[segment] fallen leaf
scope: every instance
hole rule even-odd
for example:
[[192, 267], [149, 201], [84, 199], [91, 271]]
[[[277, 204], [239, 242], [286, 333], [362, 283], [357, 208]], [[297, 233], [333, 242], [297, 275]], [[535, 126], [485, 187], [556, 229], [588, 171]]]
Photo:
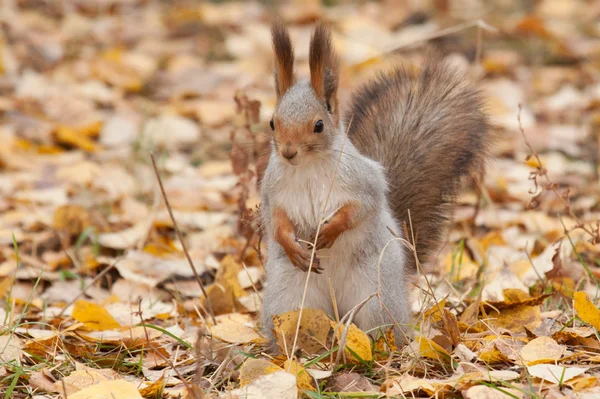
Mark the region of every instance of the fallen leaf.
[[74, 305], [72, 316], [77, 321], [84, 323], [86, 329], [91, 330], [107, 330], [119, 328], [121, 326], [110, 314], [104, 307], [84, 300], [77, 300]]
[[290, 399], [296, 399], [298, 394], [295, 376], [282, 370], [278, 370], [267, 375], [263, 375], [240, 388], [227, 393], [221, 394], [221, 398], [228, 399], [237, 397], [240, 399], [256, 399], [267, 398]]
[[345, 350], [346, 360], [353, 363], [360, 363], [364, 361], [371, 361], [373, 357], [371, 349], [371, 342], [367, 334], [352, 323], [349, 327], [347, 333], [343, 324], [338, 324], [331, 320], [331, 326], [334, 330], [339, 344], [342, 340], [342, 336], [346, 333], [346, 342]]
[[524, 393], [516, 389], [507, 388], [503, 387], [499, 389], [482, 385], [478, 385], [470, 388], [463, 393], [464, 399], [510, 399], [508, 398], [519, 399], [524, 398]]
[[451, 357], [449, 353], [435, 342], [423, 336], [419, 336], [415, 338], [415, 342], [419, 345], [419, 354], [420, 356], [436, 360], [443, 363], [447, 363], [451, 361]]
[[55, 383], [55, 389], [65, 395], [70, 396], [76, 392], [102, 382], [109, 381], [105, 376], [92, 369], [87, 368], [84, 370], [75, 370], [69, 375], [63, 378]]
[[335, 375], [327, 385], [328, 390], [334, 392], [364, 392], [375, 393], [379, 391], [379, 388], [373, 385], [364, 375], [353, 372], [346, 373]]
[[[310, 354], [318, 353], [322, 349], [326, 347], [326, 343], [331, 327], [329, 318], [322, 310], [318, 309], [305, 308], [302, 314], [302, 321], [298, 330], [297, 347]], [[291, 348], [295, 336], [299, 315], [299, 310], [294, 310], [278, 315], [273, 316], [274, 330], [280, 349], [287, 348]]]
[[316, 388], [314, 379], [300, 363], [288, 359], [284, 362], [283, 369], [287, 372], [291, 374], [296, 376], [296, 378], [299, 396], [301, 396], [303, 391], [316, 391]]
[[552, 337], [542, 336], [531, 341], [521, 349], [520, 354], [524, 362], [528, 365], [532, 365], [542, 363], [553, 363], [561, 358], [566, 351], [566, 347], [557, 343]]
[[150, 399], [155, 398], [162, 397], [163, 390], [165, 386], [165, 379], [163, 375], [159, 379], [144, 386], [139, 389], [139, 393], [145, 398]]
[[105, 381], [83, 389], [69, 396], [69, 399], [113, 399], [117, 398], [122, 399], [142, 399], [142, 397], [134, 384], [124, 380], [116, 380], [112, 381]]
[[557, 384], [562, 384], [586, 372], [589, 369], [580, 367], [568, 366], [564, 366], [549, 364], [539, 364], [527, 367], [527, 372], [532, 376]]
[[0, 336], [0, 360], [3, 363], [9, 363], [14, 361], [16, 365], [21, 366], [21, 352], [22, 344], [20, 339], [14, 334], [7, 333]]
[[587, 293], [583, 291], [579, 291], [574, 294], [574, 306], [576, 311], [578, 315], [582, 320], [596, 328], [598, 330], [600, 330], [600, 310], [593, 304], [589, 298]]
[[259, 377], [279, 371], [283, 371], [282, 368], [266, 360], [260, 359], [247, 359], [241, 367], [239, 373], [240, 386], [243, 387], [258, 379]]
[[243, 344], [248, 343], [263, 343], [267, 340], [260, 335], [252, 328], [246, 325], [234, 321], [230, 318], [221, 319], [215, 326], [210, 327], [210, 331], [212, 336], [226, 342]]
[[60, 143], [70, 145], [78, 148], [87, 152], [94, 152], [98, 151], [99, 147], [98, 145], [84, 134], [76, 130], [69, 127], [61, 126], [56, 130], [56, 140]]

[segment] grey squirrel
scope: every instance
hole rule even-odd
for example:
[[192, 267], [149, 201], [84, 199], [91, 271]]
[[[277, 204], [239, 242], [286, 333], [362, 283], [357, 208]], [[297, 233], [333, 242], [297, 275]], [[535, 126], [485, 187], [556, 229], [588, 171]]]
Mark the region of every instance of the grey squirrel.
[[339, 316], [343, 315], [372, 294], [380, 293], [370, 299], [354, 317], [354, 323], [365, 331], [375, 331], [378, 327], [395, 325], [396, 342], [403, 343], [410, 334], [410, 312], [407, 276], [415, 270], [415, 254], [396, 237], [405, 237], [404, 225], [410, 223], [416, 239], [415, 245], [419, 261], [426, 261], [440, 245], [453, 200], [461, 186], [463, 178], [483, 166], [490, 138], [490, 127], [478, 91], [459, 73], [434, 57], [425, 60], [419, 72], [410, 72], [399, 65], [355, 91], [346, 112], [342, 116], [336, 94], [339, 80], [339, 60], [334, 51], [329, 27], [323, 23], [318, 24], [312, 35], [309, 52], [310, 80], [296, 80], [293, 69], [294, 54], [288, 31], [277, 21], [271, 28], [275, 58], [275, 82], [277, 101], [270, 127], [272, 131], [272, 149], [260, 189], [262, 226], [267, 248], [266, 273], [262, 319], [267, 335], [273, 340], [273, 316], [300, 307], [307, 272], [311, 263], [312, 244], [320, 224], [311, 271], [317, 273], [310, 278], [304, 307], [319, 308], [334, 316], [333, 294]]

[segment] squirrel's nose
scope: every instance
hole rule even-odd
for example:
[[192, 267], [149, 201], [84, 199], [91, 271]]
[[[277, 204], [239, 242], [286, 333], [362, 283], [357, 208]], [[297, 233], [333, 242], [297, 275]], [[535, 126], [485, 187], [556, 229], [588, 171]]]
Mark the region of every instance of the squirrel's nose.
[[292, 160], [297, 154], [297, 150], [293, 149], [286, 149], [281, 152], [282, 156], [288, 160]]

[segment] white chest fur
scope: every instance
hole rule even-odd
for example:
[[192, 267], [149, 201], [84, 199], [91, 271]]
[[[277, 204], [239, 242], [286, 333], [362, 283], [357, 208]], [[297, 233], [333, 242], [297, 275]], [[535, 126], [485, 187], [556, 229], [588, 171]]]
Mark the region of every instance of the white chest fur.
[[279, 187], [274, 191], [275, 195], [272, 199], [274, 205], [284, 209], [298, 230], [307, 235], [313, 235], [321, 220], [330, 216], [345, 203], [349, 201], [350, 197], [343, 189], [335, 172], [335, 165], [330, 166], [316, 165], [297, 167], [287, 165], [275, 184]]

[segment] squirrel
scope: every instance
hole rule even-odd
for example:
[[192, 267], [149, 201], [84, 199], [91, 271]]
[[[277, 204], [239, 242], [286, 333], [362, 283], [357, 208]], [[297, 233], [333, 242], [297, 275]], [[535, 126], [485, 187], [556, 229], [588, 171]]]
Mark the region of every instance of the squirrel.
[[[351, 311], [355, 306], [372, 296], [354, 316], [353, 322], [362, 330], [371, 332], [394, 326], [396, 344], [406, 343], [411, 332], [408, 276], [416, 270], [416, 261], [425, 262], [440, 247], [452, 206], [464, 179], [484, 167], [490, 140], [490, 127], [479, 91], [458, 72], [435, 57], [428, 57], [417, 73], [398, 65], [357, 89], [342, 115], [337, 97], [340, 61], [333, 49], [330, 27], [321, 21], [312, 33], [309, 50], [310, 79], [296, 80], [293, 69], [294, 53], [288, 31], [281, 22], [274, 22], [271, 29], [275, 61], [275, 87], [277, 100], [270, 126], [272, 133], [272, 148], [260, 187], [262, 228], [267, 250], [266, 273], [262, 319], [265, 332], [274, 345], [273, 316], [300, 308], [307, 271], [315, 272], [308, 284], [304, 307], [321, 309], [331, 316]], [[408, 248], [401, 238], [412, 242], [414, 236], [416, 251]], [[315, 256], [311, 246], [317, 233]]]

